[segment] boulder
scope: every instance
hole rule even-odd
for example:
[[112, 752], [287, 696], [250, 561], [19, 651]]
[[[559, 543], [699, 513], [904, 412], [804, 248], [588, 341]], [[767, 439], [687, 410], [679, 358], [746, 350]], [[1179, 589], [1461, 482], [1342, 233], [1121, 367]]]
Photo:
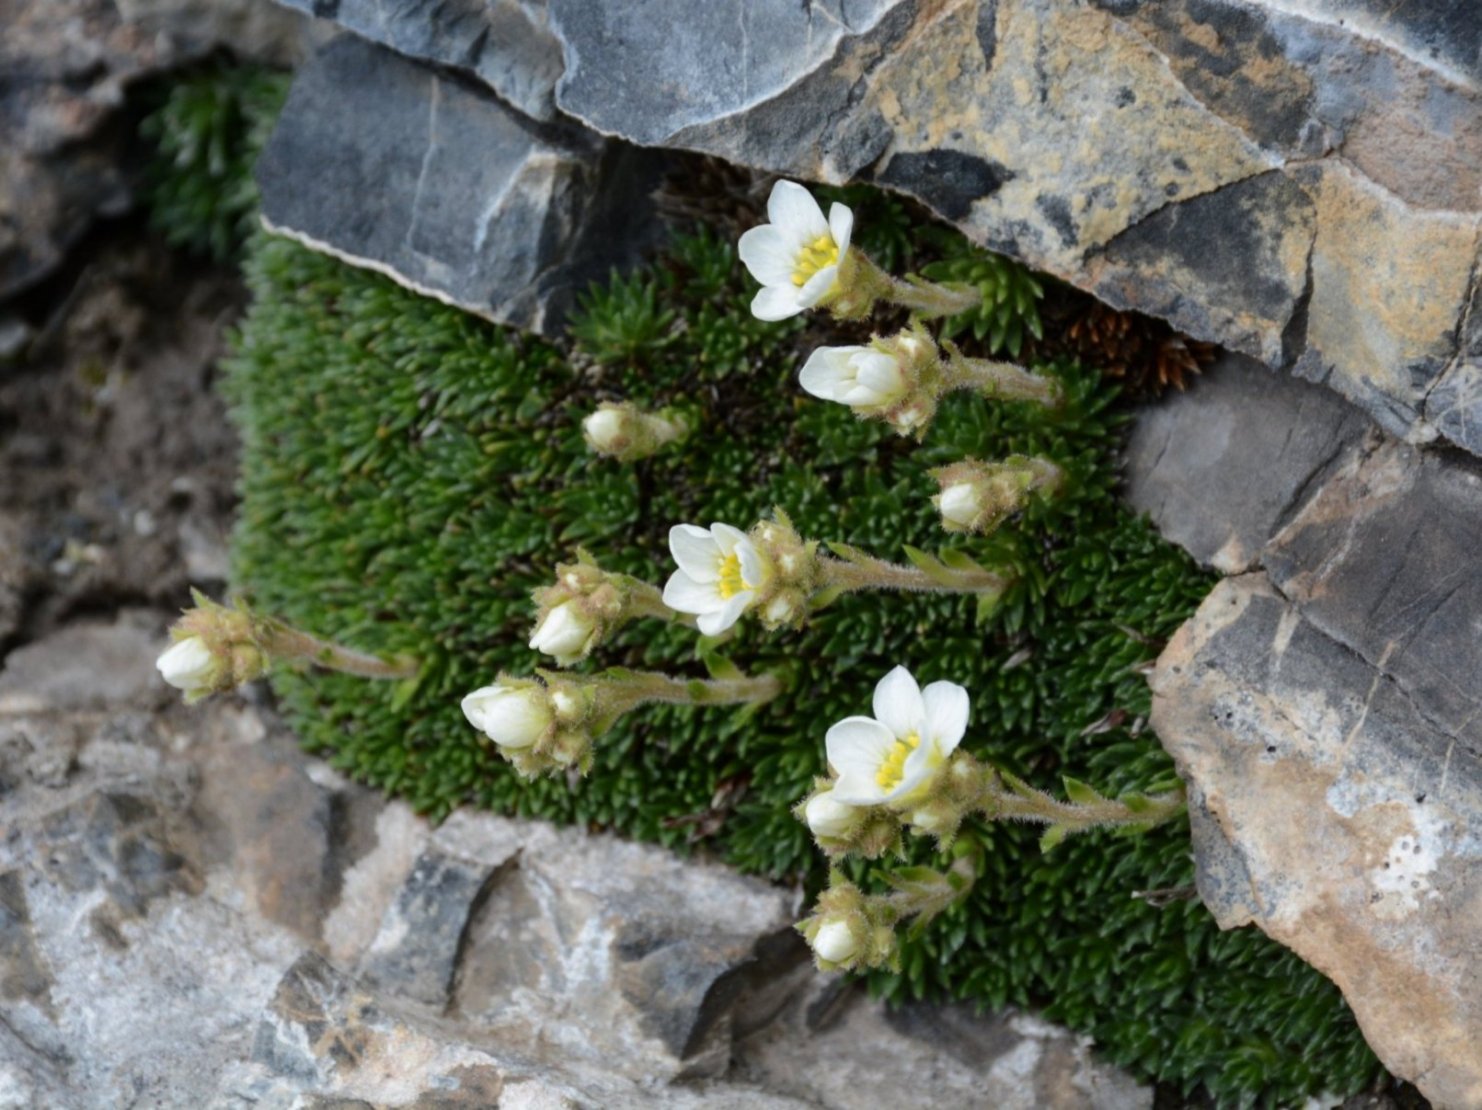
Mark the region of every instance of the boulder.
[[1188, 784], [1199, 893], [1224, 928], [1255, 924], [1329, 975], [1343, 991], [1369, 1043], [1390, 1070], [1411, 1080], [1439, 1107], [1482, 1105], [1482, 812], [1482, 734], [1476, 682], [1482, 601], [1473, 570], [1482, 535], [1482, 476], [1466, 456], [1435, 454], [1395, 439], [1331, 393], [1238, 358], [1228, 358], [1183, 395], [1141, 416], [1128, 452], [1128, 497], [1200, 560], [1239, 575], [1222, 583], [1166, 647], [1153, 674], [1153, 726]]
[[614, 146], [579, 127], [539, 124], [512, 109], [492, 92], [349, 35], [328, 44], [299, 72], [281, 119], [258, 163], [263, 219], [267, 227], [354, 263], [388, 273], [403, 284], [491, 319], [543, 332], [556, 327], [578, 291], [613, 265], [631, 260], [648, 234], [644, 198], [654, 180], [652, 160]]
[[[810, 181], [871, 180], [916, 197], [977, 241], [1051, 272], [1115, 305], [1166, 318], [1182, 331], [1332, 385], [1394, 434], [1419, 443], [1441, 435], [1473, 452], [1481, 448], [1477, 351], [1467, 342], [1482, 226], [1482, 72], [1478, 22], [1454, 3], [1381, 4], [1366, 0], [1157, 0], [980, 0], [793, 3], [789, 0], [734, 0], [701, 6], [668, 0], [637, 7], [614, 0], [506, 0], [500, 4], [289, 0], [411, 57], [453, 68], [540, 123], [563, 119], [644, 146], [682, 148]], [[415, 188], [398, 185], [387, 199], [396, 226], [417, 203]], [[500, 151], [498, 161], [516, 167], [524, 155]], [[335, 112], [326, 90], [312, 110]]]

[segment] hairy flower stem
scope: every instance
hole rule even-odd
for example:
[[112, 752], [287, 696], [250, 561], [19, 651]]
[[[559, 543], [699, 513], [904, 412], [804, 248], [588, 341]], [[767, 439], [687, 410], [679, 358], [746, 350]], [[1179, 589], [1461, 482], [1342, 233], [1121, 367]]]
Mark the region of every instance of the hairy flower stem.
[[869, 316], [878, 300], [904, 307], [916, 317], [926, 319], [950, 316], [968, 311], [981, 303], [981, 291], [975, 286], [958, 283], [944, 284], [932, 283], [918, 277], [899, 279], [885, 272], [859, 250], [851, 247], [841, 267], [838, 296], [825, 303], [838, 319], [863, 319]]
[[960, 855], [945, 872], [929, 872], [923, 868], [913, 868], [902, 874], [903, 881], [897, 879], [897, 889], [889, 894], [868, 897], [882, 924], [893, 926], [905, 920], [921, 916], [930, 919], [943, 912], [968, 892], [979, 876], [980, 862], [976, 853]]
[[917, 567], [894, 564], [859, 553], [848, 561], [819, 556], [821, 583], [842, 593], [868, 589], [878, 589], [941, 593], [1000, 594], [1009, 582], [1002, 576], [982, 568], [968, 569], [942, 568], [934, 576]]
[[413, 677], [418, 673], [419, 663], [414, 657], [402, 656], [389, 660], [342, 646], [293, 628], [275, 619], [261, 620], [258, 636], [268, 656], [274, 660], [305, 663], [341, 673], [375, 679], [404, 679]]
[[656, 702], [679, 705], [704, 706], [735, 704], [762, 704], [781, 693], [781, 684], [775, 675], [767, 674], [757, 676], [715, 679], [687, 679], [649, 672], [610, 672], [600, 680], [610, 711], [621, 713], [647, 703]]
[[1032, 402], [1053, 408], [1061, 404], [1062, 392], [1056, 381], [1033, 373], [1011, 363], [965, 357], [953, 342], [945, 340], [941, 343], [944, 353], [943, 372], [947, 390], [972, 389], [994, 399]]
[[1185, 808], [1186, 796], [1182, 788], [1166, 794], [1144, 797], [1145, 808], [1133, 808], [1122, 802], [1108, 799], [1102, 802], [1087, 804], [1062, 802], [1043, 792], [1035, 791], [1040, 797], [1030, 799], [995, 784], [983, 795], [982, 805], [986, 814], [999, 819], [1013, 819], [1064, 826], [1070, 831], [1082, 831], [1095, 828], [1125, 826], [1152, 827], [1177, 817]]

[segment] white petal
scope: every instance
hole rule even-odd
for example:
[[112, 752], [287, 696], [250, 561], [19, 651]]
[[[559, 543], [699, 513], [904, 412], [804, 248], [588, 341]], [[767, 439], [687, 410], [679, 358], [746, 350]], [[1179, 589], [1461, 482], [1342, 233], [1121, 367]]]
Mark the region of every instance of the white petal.
[[[824, 741], [828, 762], [842, 779], [862, 776], [873, 782], [878, 770], [895, 743], [895, 737], [882, 722], [867, 717], [855, 716], [839, 721], [828, 730]], [[840, 801], [848, 800], [839, 796]]]
[[780, 229], [771, 225], [763, 225], [750, 229], [741, 236], [738, 246], [739, 257], [755, 279], [767, 286], [791, 285], [798, 259], [799, 243]]
[[810, 242], [829, 233], [829, 227], [817, 202], [806, 188], [790, 181], [780, 180], [774, 186], [768, 202], [768, 214], [770, 222], [780, 228], [782, 232], [802, 242]]
[[863, 349], [852, 360], [856, 379], [881, 395], [893, 400], [904, 392], [904, 380], [899, 363], [892, 356], [870, 349]]
[[711, 612], [721, 608], [724, 603], [717, 590], [714, 582], [697, 582], [681, 571], [674, 572], [663, 589], [662, 600], [669, 608], [681, 613], [700, 614]]
[[624, 415], [620, 410], [613, 408], [601, 408], [586, 417], [583, 423], [583, 429], [590, 441], [600, 450], [616, 450], [620, 441], [624, 435]]
[[196, 636], [190, 636], [175, 643], [157, 658], [156, 667], [165, 681], [178, 689], [191, 692], [207, 684], [214, 668], [213, 656], [203, 640]]
[[970, 482], [959, 482], [949, 486], [939, 494], [938, 504], [942, 515], [948, 522], [964, 527], [971, 526], [978, 516], [980, 509], [976, 486]]
[[832, 291], [837, 279], [838, 265], [831, 265], [818, 270], [796, 293], [798, 303], [805, 308], [814, 306]]
[[857, 769], [846, 773], [841, 772], [833, 789], [834, 796], [842, 803], [858, 807], [867, 807], [882, 804], [887, 800], [887, 794], [878, 784], [875, 771], [867, 772]]
[[918, 684], [904, 667], [898, 665], [878, 683], [874, 693], [872, 705], [875, 718], [891, 731], [894, 736], [903, 739], [914, 732], [920, 735], [925, 729], [925, 710]]
[[970, 717], [970, 698], [964, 687], [948, 681], [939, 681], [930, 684], [921, 692], [930, 735], [944, 757], [956, 749], [965, 732]]
[[594, 630], [594, 625], [576, 606], [572, 601], [566, 601], [554, 607], [537, 627], [530, 638], [529, 645], [532, 649], [557, 657], [567, 657], [579, 655], [585, 647]]
[[800, 384], [806, 392], [825, 400], [840, 401], [853, 386], [854, 374], [852, 367], [852, 358], [866, 349], [861, 347], [819, 347], [812, 352], [800, 372]]
[[751, 307], [752, 314], [757, 318], [764, 321], [777, 321], [797, 315], [804, 310], [805, 306], [799, 302], [796, 288], [789, 283], [785, 286], [764, 286], [754, 298]]
[[851, 240], [854, 217], [851, 209], [840, 203], [836, 202], [831, 205], [828, 218], [830, 232], [838, 249], [841, 259], [848, 249]]
[[770, 577], [770, 567], [765, 559], [749, 539], [743, 538], [736, 548], [739, 560], [743, 583], [748, 587], [757, 588], [765, 584]]
[[723, 556], [711, 531], [694, 525], [682, 524], [670, 528], [669, 543], [671, 554], [682, 571], [692, 579], [699, 582], [716, 582], [719, 576], [719, 564]]
[[697, 621], [697, 626], [702, 633], [709, 636], [715, 636], [728, 629], [735, 623], [756, 598], [755, 592], [743, 591], [724, 601], [721, 608], [700, 615]]
[[728, 556], [734, 553], [739, 546], [748, 542], [744, 532], [728, 524], [717, 522], [711, 524], [710, 531], [718, 550], [722, 556]]
[[842, 803], [835, 797], [832, 790], [826, 789], [813, 796], [806, 804], [804, 814], [809, 829], [817, 836], [839, 838], [847, 835], [858, 823], [861, 815], [856, 807]]
[[847, 923], [840, 920], [829, 920], [824, 922], [815, 934], [812, 943], [812, 948], [819, 958], [830, 963], [838, 963], [849, 959], [858, 952], [860, 945], [859, 941]]

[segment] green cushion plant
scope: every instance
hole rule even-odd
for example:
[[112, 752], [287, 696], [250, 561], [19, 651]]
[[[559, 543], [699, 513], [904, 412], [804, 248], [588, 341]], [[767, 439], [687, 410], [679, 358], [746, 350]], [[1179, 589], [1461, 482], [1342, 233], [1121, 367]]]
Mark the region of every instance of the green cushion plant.
[[[822, 888], [827, 867], [793, 808], [825, 771], [823, 735], [840, 718], [867, 712], [874, 683], [895, 664], [967, 687], [973, 711], [963, 750], [1043, 788], [1072, 776], [1114, 796], [1176, 788], [1172, 765], [1149, 729], [1145, 667], [1213, 581], [1118, 501], [1116, 456], [1129, 413], [1098, 369], [1064, 361], [1036, 368], [1060, 384], [1058, 409], [949, 393], [920, 444], [798, 390], [798, 366], [821, 343], [859, 343], [867, 330], [810, 315], [768, 324], [747, 311], [753, 292], [730, 242], [701, 228], [676, 236], [650, 267], [591, 289], [561, 342], [518, 335], [281, 239], [254, 236], [245, 262], [253, 303], [237, 334], [224, 385], [242, 436], [241, 515], [234, 543], [234, 582], [259, 611], [371, 653], [422, 660], [417, 677], [389, 684], [323, 672], [278, 671], [273, 684], [306, 745], [355, 778], [400, 795], [436, 819], [460, 804], [608, 829], [684, 851], [711, 850], [744, 870]], [[956, 842], [982, 872], [964, 896], [901, 945], [898, 971], [871, 971], [871, 987], [892, 1000], [926, 997], [1029, 1006], [1092, 1036], [1111, 1060], [1188, 1093], [1201, 1088], [1222, 1105], [1289, 1105], [1317, 1091], [1355, 1092], [1380, 1074], [1336, 988], [1253, 929], [1221, 934], [1196, 899], [1138, 899], [1133, 892], [1181, 890], [1193, 882], [1187, 825], [1180, 820], [1131, 838], [1097, 831], [1041, 852], [1038, 829], [969, 820]], [[661, 584], [673, 568], [665, 538], [675, 522], [748, 524], [783, 506], [797, 529], [895, 559], [908, 547], [956, 551], [1014, 579], [994, 605], [970, 597], [866, 593], [840, 597], [796, 632], [767, 633], [745, 622], [719, 650], [750, 674], [776, 674], [782, 694], [747, 709], [650, 707], [626, 715], [596, 741], [588, 774], [523, 779], [459, 712], [459, 698], [502, 673], [524, 675], [546, 662], [529, 650], [533, 593], [584, 547], [606, 570]], [[946, 534], [933, 502], [932, 468], [1014, 454], [1051, 460], [1064, 476], [1054, 497], [1037, 498], [987, 536]], [[689, 431], [637, 463], [599, 457], [588, 448], [581, 422], [605, 401], [682, 414]], [[616, 631], [583, 670], [614, 665], [704, 678], [707, 665], [692, 629], [645, 620]], [[1012, 272], [937, 227], [913, 250], [945, 276]], [[1018, 328], [955, 326], [965, 353], [985, 355], [1040, 327], [1020, 302], [1036, 286], [1009, 277]], [[899, 248], [900, 226], [862, 222], [856, 240], [879, 259]], [[880, 867], [851, 859], [845, 870], [867, 892], [884, 889]], [[907, 841], [914, 862], [942, 864], [928, 840]]]

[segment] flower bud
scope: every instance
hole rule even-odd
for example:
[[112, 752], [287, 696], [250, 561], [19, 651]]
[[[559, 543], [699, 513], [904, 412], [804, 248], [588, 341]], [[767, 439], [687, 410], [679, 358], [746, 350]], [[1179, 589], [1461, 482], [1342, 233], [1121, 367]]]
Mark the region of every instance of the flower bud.
[[585, 418], [583, 428], [587, 441], [599, 453], [608, 454], [620, 452], [626, 444], [623, 413], [618, 409], [610, 407], [602, 407]]
[[603, 404], [583, 420], [584, 439], [594, 452], [626, 462], [632, 462], [652, 455], [668, 444], [684, 438], [690, 430], [690, 422], [670, 408], [656, 413], [646, 413], [630, 402]]
[[1016, 455], [999, 462], [984, 462], [970, 458], [930, 472], [939, 482], [940, 492], [932, 499], [942, 513], [943, 527], [949, 531], [983, 533], [991, 531], [1009, 516], [1024, 509], [1032, 494], [1049, 495], [1058, 489], [1064, 479], [1060, 468], [1046, 459]]
[[596, 623], [575, 600], [569, 600], [559, 604], [549, 611], [533, 632], [528, 645], [533, 649], [553, 656], [559, 661], [573, 661], [583, 655], [597, 630]]
[[811, 354], [800, 372], [800, 384], [805, 391], [819, 398], [837, 402], [865, 412], [886, 408], [903, 400], [910, 387], [899, 360], [890, 354], [872, 347], [820, 347]]
[[823, 920], [811, 940], [812, 949], [820, 959], [828, 963], [839, 964], [847, 962], [859, 952], [861, 946], [860, 941], [854, 930], [845, 920], [833, 918]]
[[203, 695], [212, 691], [215, 685], [218, 668], [215, 660], [205, 641], [198, 636], [189, 636], [175, 643], [158, 658], [156, 666], [165, 681], [170, 685], [183, 691], [188, 695]]
[[514, 749], [528, 748], [542, 738], [555, 721], [547, 694], [536, 686], [522, 687], [508, 686], [497, 683], [473, 692], [463, 698], [461, 705], [466, 718], [500, 747]]
[[857, 807], [847, 805], [835, 799], [831, 789], [826, 789], [809, 798], [804, 809], [804, 818], [810, 830], [817, 837], [837, 840], [846, 837], [859, 825], [862, 815]]
[[976, 521], [980, 511], [980, 505], [976, 490], [971, 482], [961, 482], [947, 486], [935, 499], [946, 524], [961, 529], [971, 528]]

